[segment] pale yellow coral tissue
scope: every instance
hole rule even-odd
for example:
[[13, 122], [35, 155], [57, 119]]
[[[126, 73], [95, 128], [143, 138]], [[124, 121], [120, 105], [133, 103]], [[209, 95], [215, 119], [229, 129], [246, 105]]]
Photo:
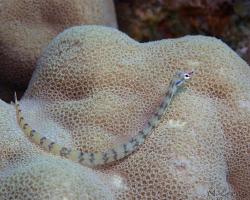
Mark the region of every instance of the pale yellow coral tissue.
[[176, 71], [195, 70], [195, 76], [176, 96], [169, 108], [152, 134], [138, 150], [130, 156], [111, 165], [97, 169], [90, 169], [68, 160], [47, 153], [31, 142], [23, 133], [16, 122], [14, 106], [0, 101], [0, 157], [0, 199], [135, 199], [235, 199], [246, 200], [250, 196], [249, 189], [250, 185], [249, 154], [247, 147], [249, 142], [250, 118], [250, 110], [239, 108], [248, 104], [242, 94], [250, 94], [250, 70], [248, 65], [226, 45], [215, 38], [199, 36], [188, 36], [181, 38], [145, 43], [138, 43], [116, 29], [99, 26], [77, 26], [64, 31], [51, 42], [38, 61], [27, 90], [20, 101], [20, 106], [27, 122], [40, 133], [62, 145], [88, 151], [102, 151], [136, 134], [145, 124], [161, 101], [171, 78]]

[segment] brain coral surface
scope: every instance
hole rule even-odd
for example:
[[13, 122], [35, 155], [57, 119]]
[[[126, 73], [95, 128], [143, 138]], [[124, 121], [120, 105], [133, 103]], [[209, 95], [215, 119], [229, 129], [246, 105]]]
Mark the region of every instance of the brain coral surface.
[[[66, 28], [78, 25], [89, 24], [97, 24], [116, 27], [116, 19], [114, 9], [113, 0], [41, 0], [1, 0], [0, 5], [0, 22], [1, 26], [0, 31], [0, 39], [1, 43], [0, 48], [0, 81], [1, 85], [6, 85], [6, 89], [17, 88], [22, 89], [26, 88], [30, 79], [35, 66], [35, 64], [42, 51], [56, 35]], [[5, 97], [5, 99], [9, 99], [9, 95], [0, 93], [0, 98]], [[10, 94], [13, 95], [13, 90]]]
[[26, 121], [35, 129], [47, 137], [62, 145], [88, 151], [101, 151], [123, 142], [141, 130], [160, 103], [170, 81], [175, 71], [192, 69], [196, 72], [193, 77], [175, 97], [168, 111], [162, 118], [161, 122], [138, 151], [116, 163], [96, 169], [91, 169], [65, 159], [51, 155], [32, 143], [25, 136], [16, 123], [14, 106], [0, 101], [0, 199], [54, 199], [204, 199], [235, 199], [246, 200], [250, 195], [250, 162], [249, 157], [250, 127], [250, 70], [248, 65], [227, 46], [219, 40], [209, 37], [193, 36], [147, 43], [138, 43], [116, 29], [99, 26], [78, 26], [67, 30], [57, 36], [50, 44], [40, 58], [28, 88], [20, 103]]

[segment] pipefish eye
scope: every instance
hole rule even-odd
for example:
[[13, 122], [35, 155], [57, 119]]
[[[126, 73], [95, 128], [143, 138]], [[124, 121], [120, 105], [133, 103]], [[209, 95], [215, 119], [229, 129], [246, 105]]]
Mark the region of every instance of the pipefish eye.
[[187, 73], [184, 74], [184, 79], [186, 79], [186, 80], [190, 78], [191, 76]]

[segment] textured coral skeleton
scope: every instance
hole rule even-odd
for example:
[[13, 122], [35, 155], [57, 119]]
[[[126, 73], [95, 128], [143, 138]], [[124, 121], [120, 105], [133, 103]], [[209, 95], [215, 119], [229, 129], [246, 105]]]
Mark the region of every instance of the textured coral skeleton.
[[[22, 94], [27, 86], [35, 67], [36, 62], [43, 50], [55, 36], [65, 29], [80, 24], [101, 24], [106, 26], [117, 27], [114, 6], [112, 0], [64, 0], [62, 1], [54, 0], [0, 0], [0, 22], [1, 26], [0, 33], [0, 39], [1, 43], [0, 48], [0, 98], [8, 102], [12, 100], [14, 89], [17, 91], [18, 96]], [[5, 89], [1, 91], [3, 87]]]
[[178, 89], [184, 82], [190, 78], [193, 73], [193, 71], [185, 73], [186, 72], [180, 72], [176, 73], [170, 83], [167, 91], [164, 98], [159, 107], [151, 118], [147, 123], [146, 127], [133, 137], [126, 143], [124, 143], [106, 151], [98, 153], [91, 153], [75, 150], [69, 149], [65, 147], [59, 145], [47, 138], [43, 136], [32, 128], [29, 124], [26, 123], [24, 118], [21, 112], [20, 106], [17, 99], [16, 92], [15, 95], [15, 100], [16, 116], [18, 124], [25, 134], [27, 136], [36, 144], [55, 155], [59, 155], [63, 157], [68, 158], [73, 161], [76, 161], [83, 165], [92, 167], [110, 163], [122, 159], [137, 150], [138, 147], [143, 144], [146, 139], [150, 134], [155, 127], [160, 123], [161, 118], [170, 104], [174, 96]]
[[35, 71], [24, 96], [18, 101], [25, 121], [37, 131], [58, 144], [70, 148], [90, 152], [103, 152], [108, 149], [112, 149], [114, 144], [122, 144], [142, 130], [161, 102], [166, 92], [166, 87], [176, 71], [194, 69], [195, 75], [182, 89], [172, 102], [167, 114], [162, 116], [160, 124], [156, 127], [137, 151], [124, 159], [109, 165], [104, 165], [97, 169], [87, 167], [47, 152], [34, 143], [25, 135], [16, 121], [16, 108], [0, 100], [0, 199], [7, 200], [11, 199], [26, 200], [38, 199], [42, 200], [51, 199], [55, 200], [68, 199], [76, 200], [87, 199], [123, 200], [132, 199], [187, 199], [208, 200], [212, 199], [233, 200], [248, 200], [250, 177], [249, 161], [250, 117], [250, 73], [249, 66], [240, 57], [221, 41], [212, 37], [194, 36], [144, 43], [139, 43], [118, 30], [100, 26], [78, 26], [66, 30], [57, 36], [45, 50], [37, 63]]

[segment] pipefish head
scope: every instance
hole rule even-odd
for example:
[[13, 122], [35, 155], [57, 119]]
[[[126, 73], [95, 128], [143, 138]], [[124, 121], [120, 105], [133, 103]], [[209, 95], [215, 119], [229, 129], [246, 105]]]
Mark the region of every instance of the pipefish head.
[[179, 87], [189, 79], [191, 78], [193, 73], [195, 72], [191, 71], [189, 72], [178, 72], [176, 73], [174, 82], [175, 86]]

